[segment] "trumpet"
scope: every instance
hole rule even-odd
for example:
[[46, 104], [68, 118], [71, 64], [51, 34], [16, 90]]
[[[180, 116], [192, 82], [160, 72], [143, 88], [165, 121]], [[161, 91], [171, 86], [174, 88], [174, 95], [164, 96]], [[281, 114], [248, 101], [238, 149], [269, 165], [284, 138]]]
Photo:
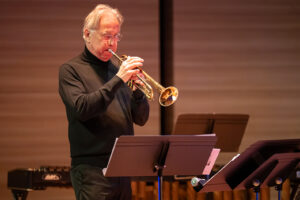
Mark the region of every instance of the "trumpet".
[[[154, 94], [152, 86], [156, 89], [159, 95], [159, 101], [160, 105], [166, 107], [171, 105], [176, 101], [178, 97], [178, 93], [179, 93], [177, 88], [172, 86], [166, 88], [161, 85], [157, 82], [149, 75], [143, 70], [139, 68], [144, 76], [145, 77], [141, 77], [138, 73], [137, 75], [138, 79], [144, 84], [142, 85], [138, 84], [133, 81], [129, 81], [128, 83], [129, 87], [133, 88], [133, 86], [134, 86], [143, 92], [148, 99], [149, 100], [154, 100]], [[114, 61], [112, 58], [112, 62], [119, 67], [121, 66], [122, 62], [126, 60], [127, 56], [125, 55], [121, 57], [118, 56], [113, 50], [109, 49], [108, 51], [113, 55]]]

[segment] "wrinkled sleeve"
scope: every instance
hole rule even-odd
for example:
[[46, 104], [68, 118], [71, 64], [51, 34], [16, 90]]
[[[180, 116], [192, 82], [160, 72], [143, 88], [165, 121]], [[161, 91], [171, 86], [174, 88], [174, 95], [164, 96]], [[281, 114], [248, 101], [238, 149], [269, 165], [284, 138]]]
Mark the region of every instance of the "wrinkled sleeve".
[[132, 110], [133, 122], [137, 124], [138, 125], [142, 126], [147, 122], [149, 115], [149, 105], [147, 100], [145, 96], [141, 91], [137, 89], [137, 90], [134, 91], [132, 97]]
[[71, 113], [77, 118], [82, 121], [85, 121], [98, 115], [106, 111], [107, 107], [112, 101], [118, 88], [124, 83], [119, 77], [115, 76], [100, 88], [96, 91], [88, 94], [84, 87], [80, 78], [73, 67], [67, 64], [65, 64], [60, 67], [59, 74], [59, 93], [67, 109], [71, 109]]

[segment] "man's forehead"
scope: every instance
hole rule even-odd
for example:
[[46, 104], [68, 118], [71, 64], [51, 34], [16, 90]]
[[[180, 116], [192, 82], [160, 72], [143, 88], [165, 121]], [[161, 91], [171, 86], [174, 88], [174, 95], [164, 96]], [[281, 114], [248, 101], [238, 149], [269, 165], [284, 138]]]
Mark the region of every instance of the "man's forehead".
[[105, 12], [101, 18], [100, 22], [99, 23], [99, 28], [103, 30], [104, 29], [118, 29], [120, 28], [120, 24], [118, 19], [117, 18], [114, 13], [110, 12]]

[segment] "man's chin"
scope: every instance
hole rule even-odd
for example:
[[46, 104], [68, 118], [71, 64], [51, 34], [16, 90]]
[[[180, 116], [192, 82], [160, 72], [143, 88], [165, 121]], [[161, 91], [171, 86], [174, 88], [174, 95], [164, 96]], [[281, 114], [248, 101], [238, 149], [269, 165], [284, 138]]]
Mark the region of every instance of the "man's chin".
[[109, 52], [109, 54], [104, 53], [104, 55], [99, 56], [99, 59], [105, 62], [109, 61], [112, 56]]
[[100, 60], [104, 62], [106, 62], [110, 60], [110, 58], [101, 58]]

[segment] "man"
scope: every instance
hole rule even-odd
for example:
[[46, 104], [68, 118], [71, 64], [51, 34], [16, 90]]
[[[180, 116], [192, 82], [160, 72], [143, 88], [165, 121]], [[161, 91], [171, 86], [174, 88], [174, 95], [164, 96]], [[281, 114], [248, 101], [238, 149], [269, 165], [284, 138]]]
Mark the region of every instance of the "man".
[[133, 124], [144, 125], [148, 119], [149, 111], [149, 106], [144, 94], [138, 90], [133, 91], [125, 84], [130, 80], [138, 81], [136, 75], [141, 74], [137, 68], [143, 66], [143, 59], [136, 57], [128, 57], [118, 69], [110, 60], [112, 54], [107, 50], [110, 49], [116, 52], [118, 43], [120, 39], [120, 31], [123, 18], [117, 9], [114, 9], [107, 5], [100, 4], [86, 17], [83, 29], [83, 36], [85, 43], [85, 48], [82, 54], [72, 59], [60, 67], [59, 76], [59, 93], [65, 105], [68, 121], [68, 132], [70, 144], [71, 158], [71, 178], [73, 187], [75, 191], [76, 198], [81, 200], [86, 199], [91, 200], [122, 199], [127, 200], [131, 199], [131, 187], [129, 178], [108, 178], [103, 176], [102, 169], [107, 166], [109, 157], [116, 138], [122, 135], [134, 135]]

